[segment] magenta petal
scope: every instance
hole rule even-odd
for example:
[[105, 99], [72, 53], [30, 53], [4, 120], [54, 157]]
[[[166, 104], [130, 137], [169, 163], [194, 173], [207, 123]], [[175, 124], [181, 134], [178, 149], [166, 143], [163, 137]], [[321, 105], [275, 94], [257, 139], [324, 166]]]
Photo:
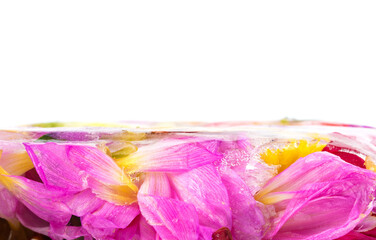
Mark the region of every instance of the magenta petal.
[[342, 236], [349, 232], [370, 213], [373, 207], [373, 200], [375, 189], [375, 184], [376, 176], [373, 172], [354, 166], [343, 161], [339, 157], [329, 153], [323, 152], [317, 152], [300, 159], [284, 171], [272, 179], [258, 194], [258, 199], [263, 202], [269, 204], [273, 204], [277, 212], [277, 217], [274, 221], [275, 225], [274, 230], [269, 233], [269, 237], [275, 239], [334, 239]]
[[82, 217], [82, 224], [86, 230], [96, 238], [104, 238], [110, 236], [115, 237], [116, 230], [126, 228], [134, 219], [140, 212], [139, 211], [137, 204], [119, 206], [108, 202], [105, 202], [101, 207], [92, 213]]
[[74, 166], [72, 162], [69, 160], [66, 152], [68, 146], [60, 144], [52, 143], [24, 143], [25, 147], [33, 163], [38, 174], [43, 182], [48, 186], [54, 186], [73, 191], [78, 191], [86, 188], [84, 180], [88, 176], [82, 175], [86, 172], [80, 172], [80, 169]]
[[371, 181], [376, 175], [370, 171], [362, 169], [347, 163], [340, 159], [339, 157], [327, 152], [317, 152], [311, 154], [304, 158], [301, 158], [289, 167], [287, 173], [283, 173], [279, 174], [266, 184], [262, 190], [257, 195], [261, 195], [265, 192], [278, 192], [295, 191], [305, 185], [318, 182], [331, 181], [337, 180], [350, 177], [354, 173], [358, 173], [364, 176], [365, 181]]
[[57, 239], [72, 240], [77, 239], [81, 237], [86, 237], [86, 239], [92, 239], [85, 229], [81, 227], [69, 226], [57, 226], [51, 225], [51, 227], [49, 235], [52, 239]]
[[191, 240], [198, 239], [198, 217], [195, 208], [192, 204], [188, 204], [181, 201], [169, 198], [148, 195], [138, 194], [139, 205], [142, 214], [150, 225], [154, 227], [159, 236], [163, 239], [175, 240]]
[[167, 174], [163, 173], [147, 173], [145, 176], [144, 182], [142, 184], [140, 188], [139, 193], [149, 195], [155, 195], [165, 197], [170, 197], [172, 193], [170, 192], [172, 192]]
[[[116, 240], [131, 239], [133, 240], [140, 239], [139, 229], [140, 215], [136, 217], [126, 228], [117, 230], [116, 233], [115, 238]], [[152, 239], [154, 240], [156, 238]], [[143, 239], [142, 237], [141, 239]]]
[[1, 185], [0, 187], [0, 218], [9, 219], [14, 219], [16, 216], [16, 208], [18, 204], [18, 201], [14, 195], [5, 188], [4, 189]]
[[70, 240], [77, 239], [80, 237], [85, 237], [85, 239], [92, 239], [85, 230], [81, 227], [68, 226], [52, 224], [42, 219], [37, 216], [27, 208], [21, 204], [17, 208], [17, 218], [21, 223], [24, 226], [36, 232], [50, 237], [56, 240], [65, 240], [63, 239]]
[[[218, 146], [218, 141], [200, 141], [196, 138], [194, 142], [192, 139], [186, 142], [177, 140], [175, 141], [167, 141], [150, 145], [144, 147], [140, 147], [138, 151], [130, 155], [125, 159], [123, 164], [127, 165], [130, 160], [134, 164], [133, 171], [150, 172], [179, 172], [186, 171], [218, 160], [223, 156], [217, 153], [216, 148], [212, 146]], [[178, 142], [184, 142], [182, 143], [177, 143]]]
[[17, 218], [23, 226], [24, 226], [38, 233], [48, 236], [50, 231], [50, 223], [42, 219], [37, 216], [22, 204], [18, 204], [20, 205], [17, 208]]
[[200, 226], [199, 229], [199, 238], [197, 239], [202, 240], [211, 240], [212, 238], [213, 233], [218, 229], [209, 228], [211, 227]]
[[238, 240], [257, 239], [261, 239], [263, 235], [266, 224], [262, 211], [258, 208], [249, 188], [245, 183], [235, 172], [230, 169], [224, 169], [222, 172], [222, 181], [227, 190], [229, 197], [229, 201], [232, 213], [232, 234], [234, 238]]
[[85, 145], [86, 146], [70, 144], [44, 143], [26, 143], [25, 146], [43, 182], [49, 186], [55, 186], [66, 189], [73, 190], [82, 190], [88, 187], [89, 182], [88, 177], [96, 178], [94, 179], [105, 184], [114, 185], [122, 184], [121, 180], [124, 176], [121, 169], [116, 164], [113, 159], [97, 148], [93, 146]]
[[46, 186], [41, 183], [32, 181], [23, 177], [17, 176], [6, 176], [12, 179], [15, 183], [13, 192], [20, 202], [21, 202], [27, 207], [34, 213], [41, 218], [51, 223], [55, 223], [64, 224], [68, 223], [71, 215], [67, 206], [59, 200], [67, 196], [66, 192], [53, 188], [46, 188]]
[[171, 183], [176, 192], [177, 196], [182, 200], [195, 206], [198, 213], [200, 225], [211, 227], [218, 229], [222, 227], [227, 227], [231, 229], [231, 211], [227, 191], [221, 180], [220, 176], [214, 166], [210, 164], [203, 166], [181, 174], [170, 174]]
[[67, 148], [67, 155], [70, 161], [77, 167], [81, 170], [86, 172], [98, 181], [110, 185], [121, 185], [124, 175], [122, 171], [113, 160], [113, 159], [97, 148], [92, 146], [88, 146], [69, 145]]
[[336, 195], [330, 192], [335, 188], [341, 186], [331, 185], [325, 186], [317, 184], [317, 189], [324, 189], [321, 196], [311, 195], [310, 191], [305, 194], [299, 194], [300, 196], [290, 202], [285, 211], [286, 213], [281, 219], [277, 226], [278, 232], [275, 238], [278, 239], [287, 239], [292, 236], [297, 238], [318, 239], [325, 237], [332, 239], [339, 237], [345, 234], [355, 227], [360, 220], [360, 214], [366, 211], [366, 209], [357, 209], [356, 198], [352, 199], [345, 196], [334, 196]]
[[123, 228], [127, 227], [140, 212], [139, 211], [137, 204], [119, 206], [108, 202], [105, 202], [102, 206], [94, 212], [85, 216], [85, 222], [89, 223], [92, 227], [99, 228]]
[[142, 216], [140, 216], [139, 225], [140, 235], [140, 239], [145, 240], [153, 240], [158, 239], [156, 238], [157, 234], [155, 230], [151, 225], [147, 223], [146, 219]]
[[137, 188], [130, 180], [128, 176], [124, 174], [121, 168], [115, 163], [113, 159], [97, 148], [93, 146], [83, 145], [48, 143], [35, 143], [31, 144], [25, 144], [26, 148], [32, 159], [43, 182], [49, 187], [56, 187], [68, 191], [73, 194], [79, 191], [89, 188], [100, 198], [109, 201], [120, 204], [129, 203], [136, 201], [136, 196]]
[[73, 216], [74, 215], [80, 217], [85, 215], [94, 211], [103, 205], [105, 201], [100, 199], [88, 189], [83, 191], [69, 196], [64, 200], [69, 209]]

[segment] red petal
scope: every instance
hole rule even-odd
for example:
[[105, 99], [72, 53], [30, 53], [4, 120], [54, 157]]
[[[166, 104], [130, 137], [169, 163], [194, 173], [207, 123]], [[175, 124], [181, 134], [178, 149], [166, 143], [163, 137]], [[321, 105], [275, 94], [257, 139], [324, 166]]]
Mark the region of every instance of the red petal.
[[338, 156], [343, 160], [349, 163], [359, 167], [362, 168], [366, 168], [364, 159], [363, 159], [356, 154], [357, 152], [354, 150], [346, 148], [339, 147], [331, 144], [328, 144], [322, 151], [330, 152], [331, 153]]

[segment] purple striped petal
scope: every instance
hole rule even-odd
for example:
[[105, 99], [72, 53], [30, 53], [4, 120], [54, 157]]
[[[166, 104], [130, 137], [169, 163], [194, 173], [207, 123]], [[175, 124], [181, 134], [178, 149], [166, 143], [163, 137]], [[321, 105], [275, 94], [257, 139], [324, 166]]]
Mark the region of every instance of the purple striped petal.
[[177, 196], [182, 200], [195, 206], [197, 210], [200, 224], [204, 226], [212, 227], [218, 229], [222, 227], [226, 227], [231, 228], [231, 211], [227, 191], [225, 187], [222, 183], [221, 179], [217, 171], [213, 165], [209, 164], [204, 166], [194, 169], [185, 173], [177, 174], [170, 174], [171, 183], [176, 191]]

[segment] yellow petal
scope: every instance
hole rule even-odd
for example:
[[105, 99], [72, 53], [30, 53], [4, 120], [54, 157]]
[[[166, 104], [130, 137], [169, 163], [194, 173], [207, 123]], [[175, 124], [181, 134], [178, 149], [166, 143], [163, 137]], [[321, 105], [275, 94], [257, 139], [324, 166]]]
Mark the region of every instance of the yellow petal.
[[258, 201], [264, 204], [269, 205], [277, 203], [284, 200], [292, 199], [294, 195], [293, 193], [271, 193], [263, 197], [258, 198], [254, 198]]
[[7, 188], [9, 191], [13, 191], [15, 186], [15, 184], [13, 180], [10, 178], [6, 176], [10, 174], [6, 171], [0, 166], [0, 184]]
[[30, 170], [34, 168], [34, 166], [29, 156], [26, 151], [20, 151], [22, 152], [17, 152], [8, 154], [2, 158], [0, 162], [2, 166], [6, 169], [9, 174], [14, 175], [21, 175]]
[[267, 149], [262, 153], [260, 155], [261, 159], [266, 163], [270, 165], [280, 165], [279, 170], [280, 173], [300, 158], [304, 157], [314, 152], [322, 151], [322, 150], [326, 145], [326, 143], [324, 144], [318, 139], [312, 142], [308, 142], [307, 140], [293, 140], [287, 145], [280, 149]]

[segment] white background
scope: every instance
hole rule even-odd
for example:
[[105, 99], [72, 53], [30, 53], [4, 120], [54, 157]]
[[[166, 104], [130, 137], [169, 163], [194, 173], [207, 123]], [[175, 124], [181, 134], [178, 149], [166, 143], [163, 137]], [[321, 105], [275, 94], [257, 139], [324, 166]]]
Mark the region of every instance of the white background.
[[238, 120], [276, 120], [286, 117], [302, 119], [318, 119], [376, 126], [375, 100], [376, 60], [376, 1], [370, 1], [158, 1], [1, 1], [0, 6], [0, 126], [5, 127], [20, 124], [51, 121], [107, 121], [130, 120], [169, 121], [196, 120], [209, 121]]

